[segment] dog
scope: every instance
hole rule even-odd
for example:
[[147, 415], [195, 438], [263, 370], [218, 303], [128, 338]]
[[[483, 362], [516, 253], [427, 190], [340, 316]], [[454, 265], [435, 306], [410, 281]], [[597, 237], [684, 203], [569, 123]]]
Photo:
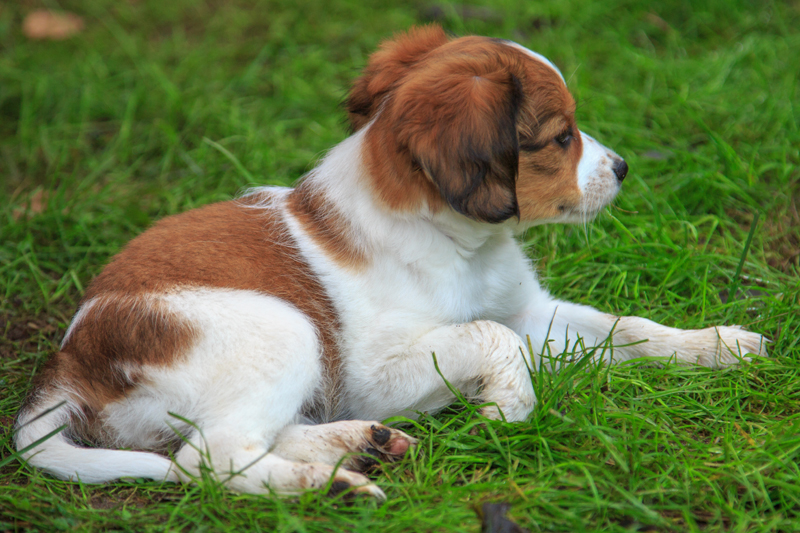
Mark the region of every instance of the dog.
[[[191, 483], [207, 471], [235, 491], [291, 493], [322, 488], [384, 498], [383, 492], [362, 472], [379, 462], [401, 459], [416, 442], [411, 436], [378, 422], [392, 416], [438, 411], [455, 399], [445, 380], [468, 397], [483, 402], [482, 414], [491, 419], [524, 420], [536, 404], [530, 373], [544, 353], [560, 354], [581, 343], [607, 347], [592, 354], [612, 362], [644, 357], [674, 357], [677, 361], [715, 367], [735, 364], [748, 354], [766, 355], [763, 336], [733, 326], [681, 331], [638, 317], [616, 316], [553, 298], [538, 282], [533, 267], [513, 236], [539, 223], [583, 223], [595, 217], [618, 194], [629, 167], [620, 156], [577, 128], [574, 101], [558, 68], [544, 57], [508, 40], [474, 36], [450, 38], [437, 26], [415, 28], [380, 45], [345, 101], [353, 134], [338, 145], [293, 188], [261, 187], [233, 201], [213, 204], [164, 219], [128, 244], [89, 286], [58, 351], [41, 371], [18, 417], [16, 445], [28, 462], [58, 477], [96, 483], [130, 477]], [[40, 442], [63, 425], [66, 430]]]

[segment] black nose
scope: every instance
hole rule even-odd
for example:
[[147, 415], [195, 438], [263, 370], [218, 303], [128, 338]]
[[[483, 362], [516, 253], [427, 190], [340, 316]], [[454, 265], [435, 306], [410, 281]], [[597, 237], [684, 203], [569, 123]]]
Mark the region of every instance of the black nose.
[[612, 168], [619, 182], [622, 183], [627, 175], [629, 169], [627, 164], [624, 160], [620, 159], [619, 161], [615, 162]]

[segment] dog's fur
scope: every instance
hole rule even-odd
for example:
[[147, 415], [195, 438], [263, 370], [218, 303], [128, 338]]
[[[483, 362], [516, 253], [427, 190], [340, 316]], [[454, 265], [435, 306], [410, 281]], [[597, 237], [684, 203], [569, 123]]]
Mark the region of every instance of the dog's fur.
[[444, 408], [454, 397], [434, 367], [433, 352], [444, 377], [466, 395], [495, 405], [483, 411], [491, 418], [525, 419], [535, 402], [528, 366], [538, 365], [537, 353], [528, 360], [527, 337], [537, 352], [561, 353], [581, 339], [588, 345], [609, 341], [603, 357], [619, 361], [645, 356], [673, 356], [680, 361], [715, 367], [735, 363], [741, 355], [764, 353], [762, 336], [732, 326], [684, 331], [634, 317], [618, 317], [552, 298], [541, 286], [513, 235], [537, 223], [589, 221], [616, 196], [628, 168], [619, 156], [576, 128], [572, 98], [558, 69], [543, 57], [511, 42], [481, 37], [450, 39], [436, 26], [413, 30], [383, 44], [354, 85], [347, 104], [353, 132], [293, 189], [262, 187], [235, 201], [211, 205], [166, 219], [131, 242], [91, 284], [58, 352], [42, 372], [19, 416], [16, 444], [20, 450], [65, 423], [69, 429], [24, 454], [29, 462], [59, 477], [94, 482], [133, 477], [187, 481], [199, 475], [204, 462], [234, 490], [291, 492], [325, 485], [333, 475], [333, 487], [382, 496], [381, 491], [358, 471], [375, 462], [351, 452], [366, 452], [388, 461], [402, 456], [415, 441], [401, 432], [370, 421]]

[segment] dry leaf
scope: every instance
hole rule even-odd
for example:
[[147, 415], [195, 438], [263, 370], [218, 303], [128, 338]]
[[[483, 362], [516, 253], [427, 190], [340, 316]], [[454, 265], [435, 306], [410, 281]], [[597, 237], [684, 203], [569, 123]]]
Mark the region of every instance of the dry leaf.
[[48, 199], [50, 195], [44, 189], [38, 189], [31, 198], [30, 203], [30, 212], [34, 214], [38, 214], [43, 212], [46, 208]]
[[66, 39], [78, 33], [83, 29], [84, 25], [82, 18], [72, 13], [64, 12], [55, 12], [44, 10], [38, 10], [30, 13], [26, 16], [23, 22], [23, 32], [26, 37], [35, 40], [42, 40], [46, 39], [55, 40], [61, 40]]
[[19, 220], [28, 215], [35, 215], [44, 212], [47, 208], [48, 200], [51, 194], [42, 189], [38, 189], [31, 197], [27, 205], [15, 208], [12, 213], [13, 220]]
[[650, 12], [645, 15], [645, 20], [657, 27], [662, 31], [666, 33], [670, 33], [674, 31], [670, 25], [662, 18], [654, 12]]

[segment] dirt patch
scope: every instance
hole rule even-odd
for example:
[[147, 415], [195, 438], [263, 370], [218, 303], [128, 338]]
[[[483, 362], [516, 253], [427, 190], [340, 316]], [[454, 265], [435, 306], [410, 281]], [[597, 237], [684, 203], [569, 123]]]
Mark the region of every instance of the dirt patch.
[[[767, 262], [769, 266], [785, 273], [790, 273], [800, 270], [800, 210], [798, 206], [800, 202], [800, 190], [798, 190], [788, 205], [786, 211], [779, 213], [764, 213], [759, 222], [758, 233], [764, 238], [764, 250]], [[745, 231], [749, 231], [753, 218], [753, 213], [745, 212], [731, 209], [726, 212]]]
[[0, 416], [0, 435], [10, 430], [13, 426], [15, 421], [13, 417], [9, 416]]
[[0, 359], [16, 359], [23, 353], [49, 351], [57, 346], [59, 340], [63, 333], [55, 318], [45, 315], [37, 317], [21, 317], [7, 314], [0, 316]]
[[770, 238], [767, 244], [767, 262], [772, 267], [788, 273], [795, 269], [800, 270], [800, 217], [793, 201], [789, 214], [766, 220], [764, 226], [764, 231]]

